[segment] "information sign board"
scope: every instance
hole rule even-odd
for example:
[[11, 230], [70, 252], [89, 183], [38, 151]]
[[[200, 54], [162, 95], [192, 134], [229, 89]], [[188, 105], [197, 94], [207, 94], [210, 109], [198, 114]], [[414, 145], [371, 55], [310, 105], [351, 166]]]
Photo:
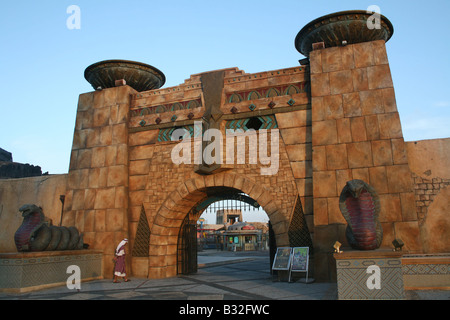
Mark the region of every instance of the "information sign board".
[[288, 247], [281, 247], [276, 249], [278, 250], [277, 251], [274, 260], [272, 269], [275, 270], [288, 270], [290, 269], [291, 257], [292, 248]]

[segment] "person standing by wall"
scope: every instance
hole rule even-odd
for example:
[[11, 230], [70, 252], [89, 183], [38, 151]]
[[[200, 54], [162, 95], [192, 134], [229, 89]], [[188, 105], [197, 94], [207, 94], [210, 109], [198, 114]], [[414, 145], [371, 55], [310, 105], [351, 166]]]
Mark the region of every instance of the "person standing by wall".
[[114, 274], [114, 278], [113, 282], [118, 284], [118, 277], [123, 277], [125, 282], [131, 281], [127, 278], [126, 269], [126, 264], [125, 260], [126, 254], [125, 248], [128, 243], [128, 239], [123, 239], [116, 248], [114, 260], [115, 261]]

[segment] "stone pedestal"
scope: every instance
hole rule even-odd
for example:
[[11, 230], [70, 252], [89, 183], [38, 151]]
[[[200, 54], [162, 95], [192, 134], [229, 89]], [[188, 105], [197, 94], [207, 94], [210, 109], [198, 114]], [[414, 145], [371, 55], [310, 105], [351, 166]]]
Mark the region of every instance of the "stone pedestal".
[[428, 254], [406, 255], [402, 257], [402, 267], [405, 290], [450, 290], [450, 253], [443, 253], [439, 254]]
[[88, 250], [74, 250], [72, 251], [34, 252], [20, 253], [0, 253], [0, 292], [15, 292], [19, 293], [42, 289], [66, 284], [68, 279], [74, 272], [67, 273], [67, 268], [72, 265], [79, 266], [81, 281], [85, 281], [103, 278], [102, 271], [102, 251]]
[[345, 250], [341, 253], [335, 253], [334, 257], [336, 261], [338, 294], [338, 299], [342, 300], [353, 299], [368, 299], [379, 300], [386, 299], [390, 300], [397, 299], [404, 299], [404, 289], [401, 257], [403, 253], [386, 249], [382, 249], [366, 251], [355, 251], [351, 250], [347, 251]]

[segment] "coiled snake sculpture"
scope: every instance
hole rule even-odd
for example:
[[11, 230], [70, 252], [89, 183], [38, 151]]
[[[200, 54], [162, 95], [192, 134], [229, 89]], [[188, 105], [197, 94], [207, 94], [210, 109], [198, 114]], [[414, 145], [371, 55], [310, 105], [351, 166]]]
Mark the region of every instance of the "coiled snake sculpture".
[[84, 245], [82, 236], [75, 227], [54, 226], [49, 223], [40, 207], [32, 204], [25, 204], [18, 210], [22, 212], [23, 222], [14, 235], [14, 239], [16, 247], [19, 252], [34, 251], [46, 251], [69, 250], [78, 250], [83, 249]]
[[340, 210], [348, 224], [346, 231], [346, 236], [349, 243], [352, 248], [360, 250], [373, 250], [379, 248], [381, 244], [383, 236], [383, 230], [378, 218], [380, 211], [380, 203], [379, 198], [374, 188], [361, 180], [356, 179], [347, 182], [340, 195], [339, 204]]

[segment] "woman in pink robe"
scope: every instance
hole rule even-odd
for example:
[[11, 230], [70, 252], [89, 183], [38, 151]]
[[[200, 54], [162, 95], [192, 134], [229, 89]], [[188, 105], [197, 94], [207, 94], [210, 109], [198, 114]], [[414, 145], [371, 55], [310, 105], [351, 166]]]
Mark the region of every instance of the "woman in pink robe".
[[128, 239], [123, 239], [117, 247], [115, 253], [115, 258], [116, 258], [115, 262], [114, 273], [114, 278], [113, 283], [118, 283], [119, 282], [117, 278], [119, 277], [123, 277], [125, 282], [131, 281], [127, 278], [125, 264], [125, 259], [126, 255], [125, 248], [128, 242]]

